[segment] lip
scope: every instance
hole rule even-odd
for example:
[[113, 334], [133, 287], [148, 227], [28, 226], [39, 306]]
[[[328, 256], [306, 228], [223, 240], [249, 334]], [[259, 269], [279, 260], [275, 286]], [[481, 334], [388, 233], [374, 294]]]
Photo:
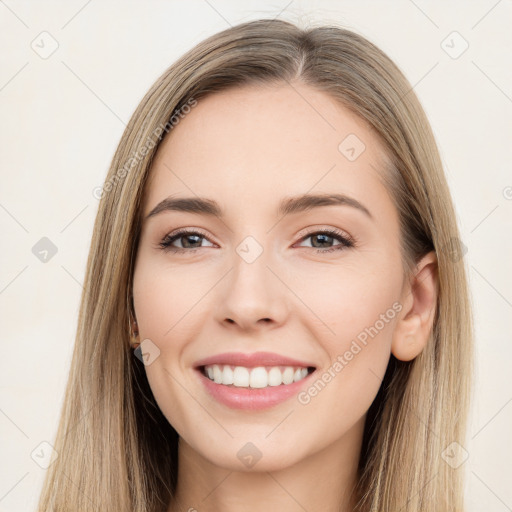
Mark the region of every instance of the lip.
[[202, 373], [200, 369], [196, 369], [195, 371], [208, 392], [211, 396], [219, 402], [233, 409], [250, 410], [261, 410], [276, 406], [297, 395], [302, 388], [308, 385], [312, 376], [315, 372], [309, 374], [301, 380], [287, 385], [271, 386], [264, 388], [246, 388], [222, 385], [212, 381]]
[[258, 411], [279, 405], [299, 393], [302, 388], [308, 386], [315, 371], [308, 374], [305, 378], [287, 385], [271, 386], [264, 388], [246, 388], [217, 384], [204, 375], [202, 370], [204, 366], [216, 364], [228, 364], [236, 366], [244, 366], [250, 368], [260, 366], [295, 366], [308, 368], [312, 367], [316, 369], [315, 365], [308, 362], [293, 359], [269, 352], [258, 352], [253, 354], [233, 353], [223, 353], [198, 361], [195, 365], [195, 372], [208, 393], [216, 400], [226, 406], [233, 409]]
[[202, 366], [217, 364], [222, 365], [244, 366], [249, 368], [261, 366], [281, 366], [316, 367], [315, 365], [310, 362], [301, 361], [274, 353], [268, 352], [257, 352], [248, 354], [237, 352], [231, 352], [229, 353], [222, 353], [197, 361], [194, 365], [195, 369]]

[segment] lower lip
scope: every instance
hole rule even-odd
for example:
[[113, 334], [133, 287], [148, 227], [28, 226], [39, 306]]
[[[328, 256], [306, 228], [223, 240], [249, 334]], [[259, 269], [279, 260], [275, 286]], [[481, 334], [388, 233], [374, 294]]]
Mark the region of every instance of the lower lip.
[[287, 385], [271, 386], [264, 388], [248, 388], [222, 385], [214, 382], [204, 375], [200, 369], [196, 370], [208, 392], [219, 402], [233, 409], [254, 410], [261, 410], [275, 406], [285, 401], [298, 393], [304, 385], [308, 383], [310, 378], [316, 372], [312, 372], [307, 376], [299, 381]]

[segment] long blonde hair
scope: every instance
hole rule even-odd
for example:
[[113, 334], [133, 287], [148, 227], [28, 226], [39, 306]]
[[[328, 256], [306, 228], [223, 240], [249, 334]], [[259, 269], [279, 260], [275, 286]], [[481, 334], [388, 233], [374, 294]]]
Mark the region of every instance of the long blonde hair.
[[141, 361], [134, 356], [128, 341], [134, 255], [139, 241], [141, 203], [151, 163], [162, 138], [202, 97], [245, 84], [268, 84], [300, 81], [324, 92], [368, 122], [385, 147], [387, 159], [382, 175], [399, 213], [404, 270], [410, 272], [421, 256], [434, 249], [438, 259], [438, 299], [433, 329], [425, 350], [411, 362], [400, 362], [392, 356], [384, 380], [367, 416], [359, 467], [359, 512], [443, 512], [463, 510], [463, 466], [456, 468], [444, 461], [443, 452], [454, 441], [464, 447], [471, 386], [473, 333], [469, 295], [455, 214], [436, 144], [427, 119], [411, 86], [394, 63], [378, 48], [358, 34], [334, 25], [303, 29], [282, 20], [259, 20], [243, 23], [213, 35], [186, 53], [157, 80], [138, 106], [122, 136], [103, 187], [88, 260], [73, 356], [60, 421], [54, 444], [58, 457], [48, 470], [39, 505], [39, 512], [107, 510], [141, 512], [166, 511], [176, 486], [178, 436], [155, 402]]

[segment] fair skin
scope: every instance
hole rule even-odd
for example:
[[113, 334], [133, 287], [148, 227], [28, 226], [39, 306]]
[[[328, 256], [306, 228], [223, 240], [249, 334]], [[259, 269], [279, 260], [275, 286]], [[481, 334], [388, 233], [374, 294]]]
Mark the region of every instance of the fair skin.
[[[436, 260], [433, 252], [421, 259], [413, 275], [404, 280], [399, 245], [399, 219], [393, 201], [377, 176], [383, 160], [383, 148], [367, 124], [325, 94], [299, 82], [289, 86], [248, 86], [217, 93], [202, 99], [163, 141], [154, 160], [143, 200], [143, 223], [134, 272], [134, 307], [141, 340], [149, 339], [161, 352], [146, 369], [151, 389], [162, 412], [180, 435], [178, 486], [168, 512], [195, 510], [199, 512], [277, 510], [282, 512], [323, 510], [349, 512], [355, 504], [349, 493], [355, 483], [366, 414], [379, 389], [391, 353], [400, 360], [412, 360], [426, 345], [434, 316], [437, 291]], [[315, 374], [306, 390], [346, 352], [358, 335], [389, 311], [395, 302], [402, 306], [323, 389], [306, 404], [294, 396], [268, 409], [250, 411], [231, 408], [213, 398], [201, 383], [194, 362], [222, 352], [271, 352], [315, 363]], [[350, 205], [326, 205], [280, 216], [276, 213], [281, 199], [308, 193], [340, 193], [359, 201], [372, 215]], [[155, 206], [169, 196], [213, 199], [222, 209], [225, 216], [166, 210], [145, 219]], [[350, 134], [356, 134], [367, 148], [352, 162], [337, 147]], [[249, 264], [236, 247], [250, 235], [264, 251]], [[174, 253], [158, 247], [163, 238], [182, 227], [202, 234], [177, 237], [171, 246], [188, 252]], [[252, 467], [247, 467], [236, 453], [250, 441], [262, 456]], [[318, 232], [335, 229], [355, 240], [355, 247], [343, 247], [338, 238]]]

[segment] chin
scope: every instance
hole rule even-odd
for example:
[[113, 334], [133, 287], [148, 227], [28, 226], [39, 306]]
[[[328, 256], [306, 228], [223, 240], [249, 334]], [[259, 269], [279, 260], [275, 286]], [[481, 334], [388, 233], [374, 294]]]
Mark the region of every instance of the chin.
[[[296, 448], [304, 442], [289, 436], [278, 436], [274, 439], [265, 438], [270, 430], [265, 427], [265, 432], [257, 435], [244, 435], [220, 442], [212, 440], [203, 446], [205, 437], [198, 445], [193, 443], [189, 445], [195, 452], [215, 466], [229, 471], [254, 472], [278, 471], [294, 465], [307, 456], [306, 450], [300, 451]], [[284, 443], [280, 437], [287, 437], [288, 443]]]

